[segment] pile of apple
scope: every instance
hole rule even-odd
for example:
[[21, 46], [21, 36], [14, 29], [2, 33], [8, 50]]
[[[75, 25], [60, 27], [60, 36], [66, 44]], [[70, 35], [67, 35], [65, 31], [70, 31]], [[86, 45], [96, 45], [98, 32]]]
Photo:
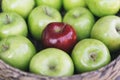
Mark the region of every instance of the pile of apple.
[[118, 16], [120, 7], [120, 0], [21, 0], [2, 0], [1, 7], [2, 10], [0, 14], [0, 59], [4, 61], [8, 64], [14, 67], [24, 71], [29, 71], [27, 72], [48, 76], [71, 76], [75, 74], [96, 70], [103, 67], [111, 62], [112, 58], [120, 49], [120, 17]]

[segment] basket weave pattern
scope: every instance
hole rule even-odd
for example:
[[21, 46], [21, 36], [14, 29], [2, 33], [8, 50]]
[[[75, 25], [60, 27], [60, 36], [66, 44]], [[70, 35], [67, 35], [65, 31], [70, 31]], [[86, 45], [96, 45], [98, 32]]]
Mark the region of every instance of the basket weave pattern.
[[50, 77], [39, 75], [37, 75], [21, 71], [10, 66], [5, 63], [1, 60], [0, 61], [0, 80], [120, 80], [120, 56], [119, 56], [108, 65], [98, 70], [94, 71], [81, 74], [77, 74], [69, 77]]

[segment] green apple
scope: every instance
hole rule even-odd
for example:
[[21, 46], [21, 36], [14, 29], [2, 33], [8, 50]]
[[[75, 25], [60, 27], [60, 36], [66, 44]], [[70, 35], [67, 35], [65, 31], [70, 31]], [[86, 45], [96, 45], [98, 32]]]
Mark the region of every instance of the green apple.
[[93, 14], [86, 8], [81, 7], [77, 7], [77, 8], [72, 9], [66, 13], [64, 17], [63, 18], [63, 22], [70, 24], [72, 27], [73, 25], [73, 27], [75, 30], [77, 34], [78, 41], [85, 38], [88, 38], [90, 35], [91, 30], [95, 22], [95, 20]]
[[75, 45], [75, 46], [72, 52], [72, 55], [71, 56], [73, 61], [75, 65], [76, 72], [78, 73], [91, 71], [96, 70], [106, 65], [110, 62], [111, 59], [110, 52], [104, 43], [98, 40], [94, 39], [84, 39], [80, 41]]
[[1, 59], [8, 64], [16, 68], [23, 70], [28, 70], [30, 61], [33, 56], [35, 55], [36, 51], [36, 50], [33, 44], [32, 44], [30, 40], [23, 36], [12, 36], [5, 38], [0, 41], [0, 59]]
[[62, 0], [35, 0], [37, 6], [42, 5], [47, 5], [52, 7], [58, 10], [60, 10], [62, 7]]
[[33, 57], [30, 63], [30, 70], [32, 73], [48, 76], [52, 76], [56, 77], [65, 76], [69, 76], [73, 75], [74, 71], [74, 65], [72, 60], [70, 56], [65, 52], [59, 49], [55, 48], [47, 48], [39, 52], [34, 56]]
[[79, 7], [85, 7], [86, 5], [85, 0], [63, 0], [63, 6], [66, 11], [68, 11], [74, 8]]
[[2, 0], [2, 5], [1, 3], [2, 7], [2, 10], [6, 12], [10, 12], [11, 11], [15, 12], [19, 14], [24, 18], [28, 18], [27, 17], [31, 11], [34, 7], [35, 5], [35, 1], [33, 0], [23, 0], [25, 1], [17, 0]]
[[120, 0], [108, 0], [110, 1], [106, 0], [85, 0], [86, 3], [88, 7], [94, 15], [95, 15], [99, 17], [100, 17], [108, 15], [112, 15], [116, 14], [119, 10], [120, 9], [119, 4], [120, 4]]
[[12, 12], [1, 12], [0, 15], [0, 39], [2, 39], [9, 36], [14, 35], [18, 35], [27, 36], [28, 32], [27, 24], [26, 23], [24, 19], [22, 18], [24, 17], [22, 17], [16, 13]]
[[34, 38], [39, 40], [40, 38], [41, 40], [41, 36], [44, 29], [50, 22], [61, 22], [62, 21], [62, 17], [59, 11], [56, 9], [52, 7], [46, 5], [43, 5], [39, 6], [34, 9], [33, 10], [30, 14], [28, 18], [29, 29], [31, 34]]
[[108, 16], [106, 16], [101, 18], [97, 21], [93, 27], [92, 31], [91, 32], [91, 37], [97, 39], [101, 41], [105, 44], [106, 44], [110, 51], [115, 51], [119, 49], [120, 47], [120, 39], [119, 41], [120, 37], [120, 17], [112, 15]]

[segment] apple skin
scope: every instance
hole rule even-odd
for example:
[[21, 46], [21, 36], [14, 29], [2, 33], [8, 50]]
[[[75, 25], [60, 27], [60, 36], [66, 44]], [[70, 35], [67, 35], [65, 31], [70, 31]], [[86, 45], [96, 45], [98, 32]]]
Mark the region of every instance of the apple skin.
[[35, 47], [34, 46], [31, 42], [30, 40], [23, 36], [12, 36], [5, 38], [0, 41], [0, 59], [7, 63], [8, 64], [12, 66], [21, 70], [28, 70], [30, 61], [33, 56], [35, 55], [36, 51]]
[[35, 0], [37, 6], [43, 5], [47, 5], [52, 7], [58, 10], [61, 10], [62, 6], [62, 0]]
[[74, 65], [70, 56], [65, 52], [59, 49], [55, 48], [46, 48], [48, 49], [43, 49], [43, 50], [39, 52], [34, 56], [33, 57], [30, 63], [30, 72], [37, 74], [48, 76], [60, 77], [61, 76], [69, 76], [73, 75], [74, 71]]
[[[120, 7], [119, 8], [120, 0], [108, 0], [110, 1], [106, 0], [85, 0], [86, 3], [88, 7], [94, 15], [95, 15], [99, 17], [110, 15], [114, 15], [115, 14], [119, 11]], [[94, 4], [94, 5], [93, 6], [93, 4]]]
[[29, 29], [31, 34], [35, 39], [40, 40], [41, 38], [42, 33], [47, 24], [49, 24], [51, 22], [61, 22], [62, 21], [62, 17], [59, 11], [56, 9], [46, 5], [42, 5], [37, 7], [30, 13], [30, 14], [28, 18]]
[[14, 35], [21, 35], [26, 37], [28, 34], [28, 30], [27, 25], [25, 21], [21, 16], [16, 13], [12, 12], [1, 12], [0, 15], [0, 39], [6, 38], [6, 37]]
[[63, 18], [63, 22], [70, 24], [75, 30], [76, 32], [78, 41], [86, 38], [90, 37], [90, 33], [93, 26], [95, 22], [95, 19], [92, 13], [86, 8], [80, 7], [76, 7], [78, 8], [75, 8], [67, 12]]
[[101, 41], [105, 44], [106, 44], [110, 51], [113, 52], [118, 50], [120, 46], [120, 40], [119, 42], [120, 36], [120, 17], [112, 15], [108, 16], [106, 16], [101, 18], [95, 23], [91, 32], [91, 38], [93, 38], [97, 39]]
[[31, 11], [34, 7], [35, 5], [35, 1], [33, 0], [23, 0], [25, 1], [17, 0], [2, 0], [2, 11], [7, 12], [12, 12], [10, 11], [18, 13], [20, 15], [24, 18], [26, 19]]
[[42, 40], [41, 38], [42, 42], [42, 43], [44, 47], [44, 48], [53, 47], [58, 48], [67, 52], [70, 52], [74, 46], [77, 42], [77, 38], [75, 30], [73, 29], [71, 25], [61, 22], [52, 22], [51, 24], [50, 22], [44, 30], [42, 36]]
[[84, 39], [80, 41], [75, 45], [75, 46], [72, 52], [72, 55], [71, 56], [75, 66], [76, 72], [79, 73], [91, 71], [96, 70], [106, 65], [110, 62], [111, 58], [110, 53], [108, 49], [105, 44], [98, 40], [94, 39]]
[[85, 0], [63, 0], [63, 9], [64, 7], [65, 11], [68, 11], [74, 8], [79, 7], [86, 7], [86, 5]]

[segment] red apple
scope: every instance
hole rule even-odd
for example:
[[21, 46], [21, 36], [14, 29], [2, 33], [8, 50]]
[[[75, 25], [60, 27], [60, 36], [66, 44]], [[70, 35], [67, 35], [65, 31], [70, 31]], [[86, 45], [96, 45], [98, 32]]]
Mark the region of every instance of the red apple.
[[61, 22], [52, 22], [48, 24], [44, 30], [42, 34], [42, 43], [44, 47], [44, 48], [53, 47], [58, 48], [67, 52], [70, 52], [76, 43], [77, 41], [76, 33], [74, 29], [73, 29], [71, 25]]

